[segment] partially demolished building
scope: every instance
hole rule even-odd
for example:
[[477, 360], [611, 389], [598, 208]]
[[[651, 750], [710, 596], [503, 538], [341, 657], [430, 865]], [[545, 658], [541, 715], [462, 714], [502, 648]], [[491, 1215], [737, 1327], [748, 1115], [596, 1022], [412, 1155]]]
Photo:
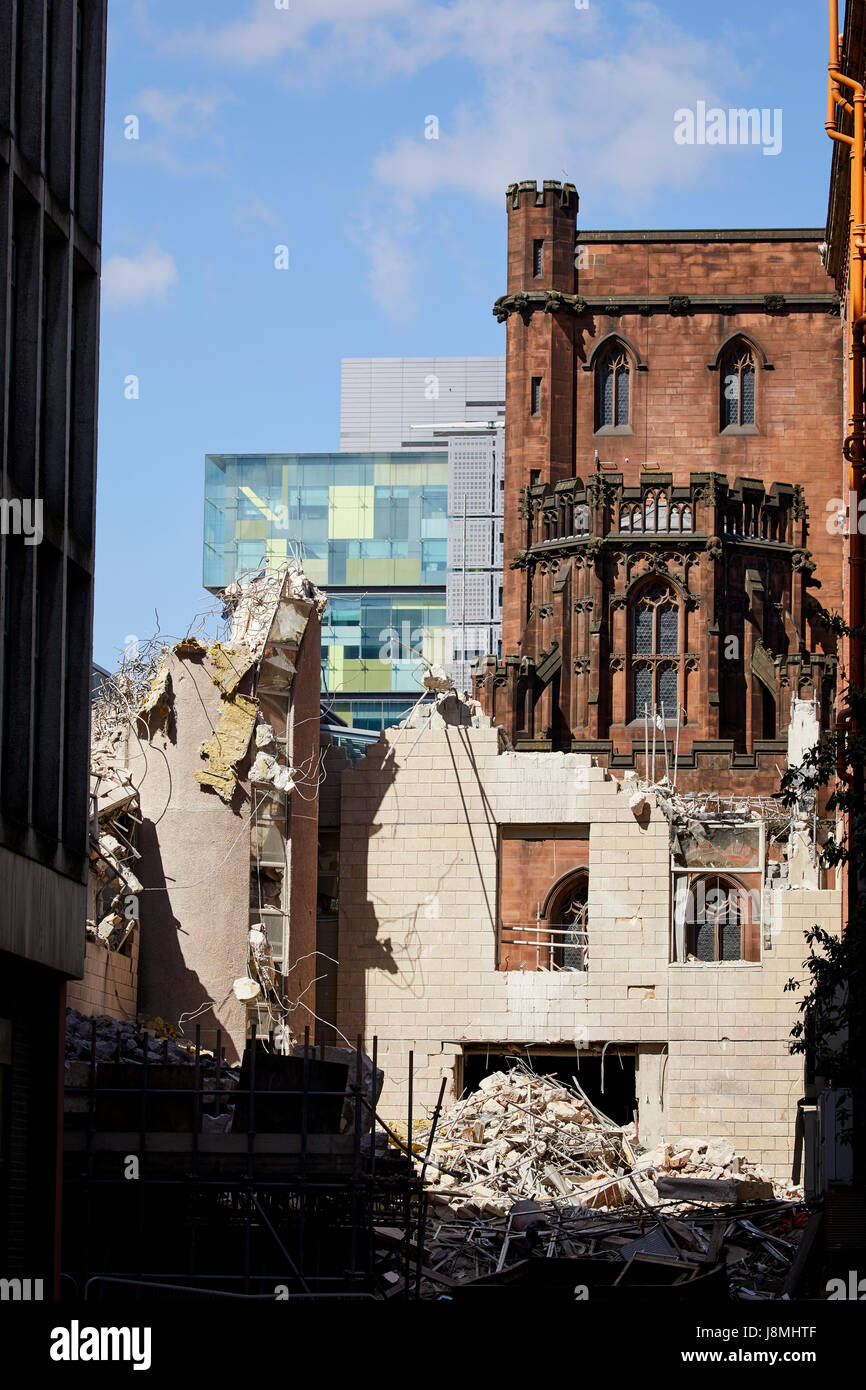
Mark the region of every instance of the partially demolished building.
[[837, 651], [813, 597], [832, 609], [840, 595], [839, 543], [823, 522], [839, 482], [839, 328], [834, 295], [819, 253], [820, 231], [576, 233], [577, 194], [571, 185], [522, 183], [509, 189], [508, 288], [494, 309], [508, 331], [503, 656], [480, 665], [474, 700], [441, 695], [367, 753], [342, 779], [337, 1023], [345, 1032], [378, 1032], [391, 1096], [407, 1049], [415, 1049], [415, 1082], [433, 1099], [444, 1069], [456, 1094], [518, 1057], [568, 1083], [573, 1075], [612, 1120], [637, 1123], [641, 1143], [721, 1135], [777, 1176], [790, 1174], [803, 1064], [788, 1051], [797, 1006], [785, 983], [801, 973], [807, 927], [841, 927], [840, 890], [819, 862], [823, 807], [806, 797], [790, 808], [777, 795], [785, 764], [796, 766], [833, 717]]
[[[218, 1032], [229, 1061], [241, 1055], [251, 1021], [286, 1045], [291, 1028], [300, 1033], [315, 1016], [317, 806], [320, 775], [319, 716], [320, 615], [325, 598], [298, 569], [286, 569], [225, 591], [225, 616], [232, 621], [227, 640], [208, 643], [189, 636], [163, 651], [152, 681], [138, 709], [121, 708], [94, 745], [94, 792], [99, 817], [135, 796], [137, 835], [133, 849], [135, 881], [113, 897], [95, 931], [105, 942], [123, 921], [142, 922], [137, 1003], [124, 1015], [163, 1019], [184, 1035], [198, 1024], [203, 1045], [214, 1048]], [[94, 1014], [110, 1012], [111, 998], [97, 999], [87, 977], [79, 1006]], [[118, 870], [116, 839], [103, 833], [98, 842], [102, 864]]]
[[840, 892], [819, 886], [810, 851], [803, 857], [801, 819], [756, 801], [681, 797], [666, 787], [617, 779], [586, 754], [518, 753], [508, 748], [487, 717], [451, 696], [436, 710], [419, 710], [411, 728], [391, 732], [343, 777], [338, 1018], [344, 1032], [378, 1031], [389, 1100], [396, 1101], [407, 1050], [415, 1049], [415, 1091], [432, 1104], [443, 1070], [455, 1095], [515, 1056], [566, 1080], [575, 1075], [600, 1108], [622, 1124], [636, 1116], [642, 1144], [720, 1135], [780, 1177], [791, 1171], [796, 1100], [802, 1089], [802, 1062], [787, 1051], [794, 1006], [784, 984], [801, 969], [804, 932], [813, 922], [834, 930], [840, 919]]

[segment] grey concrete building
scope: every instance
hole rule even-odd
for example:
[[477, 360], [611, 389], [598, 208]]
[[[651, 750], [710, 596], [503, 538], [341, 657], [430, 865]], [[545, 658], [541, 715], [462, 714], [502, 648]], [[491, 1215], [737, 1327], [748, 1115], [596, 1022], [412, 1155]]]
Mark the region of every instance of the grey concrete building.
[[4, 0], [0, 10], [0, 435], [3, 447], [0, 489], [0, 1079], [0, 1275], [51, 1279], [56, 1235], [57, 1123], [65, 981], [81, 973], [83, 963], [87, 840], [99, 289], [105, 61], [106, 0]]
[[460, 688], [471, 688], [473, 660], [501, 650], [504, 470], [505, 357], [343, 358], [341, 388], [341, 453], [356, 449], [400, 451], [420, 448], [447, 451], [448, 473], [446, 612], [446, 669]]
[[447, 437], [442, 431], [453, 422], [481, 422], [504, 417], [505, 389], [505, 357], [423, 357], [415, 358], [348, 358], [342, 359], [340, 451], [396, 451], [402, 449], [447, 448]]

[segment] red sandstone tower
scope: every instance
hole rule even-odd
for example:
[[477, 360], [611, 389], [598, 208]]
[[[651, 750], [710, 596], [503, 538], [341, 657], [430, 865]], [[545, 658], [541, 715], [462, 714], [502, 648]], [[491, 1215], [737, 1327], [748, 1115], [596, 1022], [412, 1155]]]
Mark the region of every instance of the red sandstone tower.
[[608, 766], [644, 770], [645, 711], [662, 713], [669, 730], [679, 725], [679, 785], [749, 792], [776, 790], [792, 696], [815, 698], [828, 720], [836, 669], [836, 640], [814, 612], [815, 601], [833, 611], [840, 602], [841, 540], [832, 523], [833, 498], [841, 497], [841, 340], [838, 302], [820, 258], [821, 230], [576, 232], [577, 192], [570, 184], [523, 182], [508, 189], [508, 286], [493, 310], [507, 325], [507, 369], [503, 658], [487, 662], [478, 685], [486, 707], [519, 748], [589, 750]]

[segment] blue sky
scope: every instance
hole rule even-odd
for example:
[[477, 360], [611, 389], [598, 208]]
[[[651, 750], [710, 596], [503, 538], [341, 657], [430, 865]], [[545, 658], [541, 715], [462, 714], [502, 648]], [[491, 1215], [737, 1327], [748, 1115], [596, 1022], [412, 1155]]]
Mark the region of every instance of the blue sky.
[[[723, 5], [592, 0], [579, 10], [573, 0], [286, 0], [136, 0], [110, 0], [105, 150], [95, 660], [112, 668], [127, 638], [155, 631], [179, 636], [210, 600], [201, 586], [202, 495], [205, 452], [312, 451], [339, 448], [339, 363], [342, 356], [485, 355], [504, 352], [505, 331], [490, 314], [493, 301], [504, 289], [506, 184], [517, 179], [569, 178], [579, 188], [583, 228], [820, 226], [825, 219], [830, 147], [823, 130], [826, 74], [826, 7], [822, 0], [729, 0]], [[674, 112], [698, 103], [782, 110], [782, 148], [774, 157], [755, 146], [683, 146], [673, 141]], [[275, 247], [289, 247], [289, 269], [275, 268]], [[425, 119], [438, 118], [439, 140], [425, 140]], [[125, 381], [138, 377], [138, 399], [127, 399]]]

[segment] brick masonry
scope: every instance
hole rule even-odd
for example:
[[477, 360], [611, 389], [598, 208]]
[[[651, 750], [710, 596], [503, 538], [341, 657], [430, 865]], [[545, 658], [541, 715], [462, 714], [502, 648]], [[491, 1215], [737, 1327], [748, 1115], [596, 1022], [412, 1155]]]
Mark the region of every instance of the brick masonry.
[[[503, 657], [507, 667], [481, 691], [485, 706], [518, 742], [566, 749], [575, 743], [608, 740], [633, 761], [637, 745], [624, 700], [629, 660], [619, 664], [612, 599], [634, 583], [625, 563], [629, 549], [651, 549], [655, 537], [611, 538], [591, 561], [570, 541], [512, 569], [528, 541], [524, 491], [591, 479], [597, 450], [603, 475], [627, 490], [648, 486], [656, 475], [670, 487], [698, 489], [697, 478], [713, 473], [733, 489], [741, 478], [803, 489], [808, 516], [806, 540], [821, 605], [840, 608], [843, 539], [833, 527], [827, 505], [846, 494], [842, 462], [842, 336], [833, 284], [820, 259], [821, 231], [581, 232], [576, 229], [578, 195], [570, 185], [515, 184], [508, 194], [507, 294], [495, 307], [507, 324]], [[790, 546], [743, 545], [740, 537], [725, 535], [725, 558], [714, 564], [708, 535], [696, 537], [696, 609], [688, 618], [688, 667], [679, 680], [679, 699], [688, 709], [688, 738], [732, 741], [715, 772], [733, 772], [734, 752], [754, 754], [755, 740], [784, 737], [790, 689], [809, 698], [814, 687], [829, 705], [837, 639], [803, 612], [804, 576]], [[756, 365], [756, 425], [746, 430], [721, 430], [719, 353], [738, 334], [752, 343]], [[596, 428], [597, 351], [614, 336], [628, 354], [631, 408], [627, 427]], [[750, 632], [783, 664], [773, 712], [763, 715], [763, 685], [751, 665]], [[722, 660], [727, 619], [735, 611], [746, 617], [737, 670]], [[743, 567], [760, 573], [768, 595], [743, 603]], [[655, 548], [676, 579], [676, 539]], [[617, 529], [598, 514], [590, 529], [594, 537]], [[533, 662], [529, 676], [514, 686], [519, 661]], [[785, 675], [784, 664], [795, 654], [802, 667]], [[789, 593], [782, 572], [800, 568]], [[758, 787], [761, 753], [753, 763]]]

